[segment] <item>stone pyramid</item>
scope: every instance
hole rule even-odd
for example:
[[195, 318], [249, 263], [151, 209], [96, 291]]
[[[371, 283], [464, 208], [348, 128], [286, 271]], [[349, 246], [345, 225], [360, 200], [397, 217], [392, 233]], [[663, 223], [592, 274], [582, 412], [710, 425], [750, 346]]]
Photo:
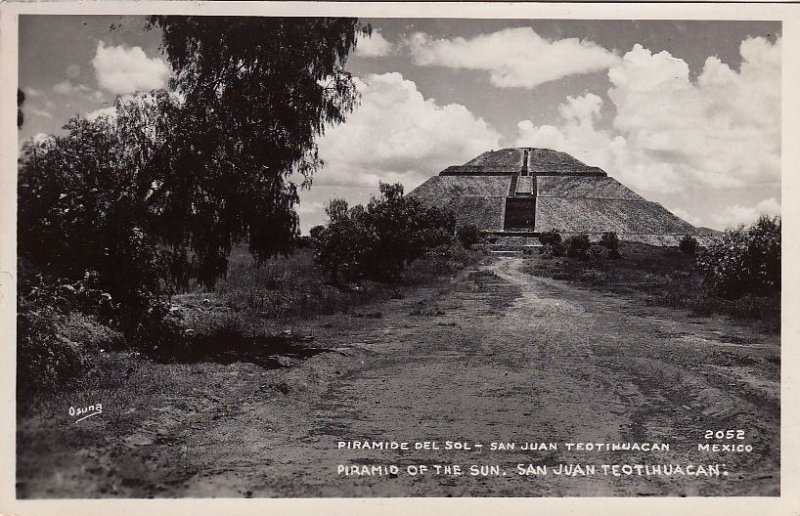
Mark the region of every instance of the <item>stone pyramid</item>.
[[593, 240], [599, 239], [603, 232], [616, 232], [620, 239], [660, 245], [674, 245], [686, 234], [703, 237], [705, 232], [694, 227], [655, 202], [648, 201], [617, 181], [600, 168], [589, 166], [563, 152], [538, 148], [508, 148], [484, 153], [463, 165], [448, 167], [408, 194], [426, 203], [448, 206], [455, 214], [459, 225], [474, 224], [482, 231], [500, 236], [514, 236], [535, 237], [544, 231], [559, 230], [564, 236], [585, 233]]

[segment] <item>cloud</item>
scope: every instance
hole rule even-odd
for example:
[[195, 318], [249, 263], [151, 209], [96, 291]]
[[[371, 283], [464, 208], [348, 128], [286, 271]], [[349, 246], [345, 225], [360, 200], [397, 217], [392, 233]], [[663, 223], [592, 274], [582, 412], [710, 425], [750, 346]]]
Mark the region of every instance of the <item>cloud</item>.
[[685, 221], [695, 226], [702, 226], [702, 220], [698, 217], [694, 216], [688, 212], [682, 209], [678, 208], [671, 208], [670, 211]]
[[111, 120], [116, 120], [116, 109], [113, 105], [109, 107], [101, 108], [88, 113], [84, 117], [90, 121], [94, 121], [101, 117], [105, 117]]
[[297, 213], [302, 217], [303, 215], [318, 214], [324, 212], [325, 206], [320, 202], [305, 202], [298, 205], [296, 209]]
[[39, 97], [43, 94], [40, 90], [30, 87], [25, 87], [21, 88], [24, 92], [26, 96], [36, 98], [34, 97]]
[[423, 66], [441, 66], [459, 69], [489, 71], [491, 83], [497, 87], [508, 88], [512, 87], [532, 89], [539, 85], [572, 75], [604, 71], [619, 63], [620, 57], [593, 42], [576, 38], [550, 40], [543, 38], [529, 27], [503, 29], [494, 33], [480, 35], [468, 40], [462, 37], [435, 40], [425, 33], [415, 33], [406, 42], [415, 64]]
[[740, 51], [743, 60], [738, 73], [715, 57], [708, 57], [696, 81], [691, 81], [687, 64], [665, 52], [654, 54], [637, 44], [608, 73], [611, 88], [607, 91], [615, 112], [610, 128], [598, 128], [603, 103], [600, 97], [591, 93], [575, 98], [570, 97], [559, 107], [560, 121], [555, 125], [537, 125], [529, 119], [518, 123], [517, 145], [548, 146], [571, 153], [589, 164], [602, 167], [633, 188], [647, 192], [670, 193], [686, 191], [690, 187], [736, 188], [778, 185], [780, 180], [780, 71], [781, 40], [773, 44], [762, 38], [751, 38], [741, 42]]
[[371, 74], [355, 81], [362, 96], [361, 103], [343, 124], [330, 128], [319, 143], [319, 154], [326, 164], [314, 179], [314, 184], [368, 186], [376, 188], [379, 182], [402, 182], [408, 191], [427, 178], [449, 165], [465, 161], [488, 149], [498, 147], [500, 134], [461, 104], [440, 105], [433, 99], [424, 97], [415, 84], [398, 73], [387, 73], [380, 75]]
[[754, 206], [748, 206], [734, 205], [726, 207], [722, 212], [712, 217], [713, 221], [720, 227], [735, 227], [741, 224], [749, 225], [757, 220], [762, 214], [772, 216], [780, 215], [781, 211], [780, 202], [775, 198], [768, 198], [761, 201]]
[[119, 95], [165, 87], [170, 75], [170, 67], [160, 58], [149, 58], [140, 47], [112, 46], [106, 47], [103, 41], [99, 41], [95, 56], [92, 61], [97, 81], [100, 87], [115, 95]]
[[90, 88], [84, 84], [77, 84], [70, 81], [63, 81], [54, 85], [52, 89], [56, 93], [63, 95], [76, 95], [84, 93], [88, 93], [92, 92], [91, 88]]
[[69, 78], [74, 79], [78, 77], [81, 73], [81, 68], [79, 65], [75, 64], [69, 64], [66, 69], [66, 73]]
[[54, 116], [49, 111], [35, 107], [36, 106], [31, 106], [23, 108], [24, 112], [29, 114], [46, 118], [51, 118]]
[[370, 36], [360, 36], [357, 43], [355, 55], [359, 57], [382, 57], [391, 54], [394, 50], [393, 45], [382, 36], [379, 31], [374, 30]]

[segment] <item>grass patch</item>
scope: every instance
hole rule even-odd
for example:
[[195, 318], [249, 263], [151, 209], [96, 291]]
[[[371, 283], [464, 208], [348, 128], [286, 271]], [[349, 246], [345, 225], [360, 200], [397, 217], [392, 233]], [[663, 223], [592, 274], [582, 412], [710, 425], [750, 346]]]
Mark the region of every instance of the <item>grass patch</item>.
[[[291, 321], [315, 318], [322, 315], [351, 312], [364, 305], [390, 299], [404, 299], [404, 289], [433, 282], [481, 259], [480, 253], [455, 246], [439, 248], [410, 263], [393, 284], [379, 283], [367, 280], [352, 284], [336, 286], [329, 283], [329, 278], [315, 265], [310, 249], [299, 249], [290, 257], [273, 259], [261, 267], [256, 267], [246, 249], [238, 248], [232, 253], [229, 271], [226, 277], [218, 282], [213, 291], [209, 293], [191, 293], [176, 298], [177, 302], [198, 307], [200, 301], [207, 299], [206, 308], [216, 305], [223, 311], [228, 310], [253, 317]], [[188, 321], [189, 325], [195, 322], [201, 326], [203, 321]], [[373, 314], [361, 314], [366, 317], [380, 317]]]
[[776, 333], [780, 331], [780, 296], [763, 297], [747, 296], [734, 300], [727, 300], [709, 295], [703, 287], [703, 280], [695, 264], [695, 256], [681, 252], [677, 247], [663, 247], [625, 241], [620, 246], [622, 257], [615, 260], [584, 260], [568, 258], [545, 258], [535, 255], [528, 263], [526, 271], [535, 276], [552, 278], [596, 290], [639, 298], [647, 304], [690, 310], [695, 315], [723, 314], [737, 320], [756, 324], [766, 331]]
[[[349, 327], [385, 317], [373, 304], [392, 299], [401, 300], [409, 289], [435, 282], [482, 258], [480, 252], [468, 251], [456, 246], [439, 248], [412, 262], [394, 283], [363, 282], [333, 286], [315, 264], [310, 249], [300, 249], [291, 256], [271, 260], [258, 268], [246, 248], [238, 246], [232, 253], [228, 274], [210, 290], [203, 290], [197, 285], [174, 297], [168, 318], [170, 334], [151, 347], [146, 348], [129, 341], [95, 319], [75, 312], [54, 320], [53, 343], [29, 342], [38, 355], [20, 370], [20, 377], [35, 384], [40, 376], [50, 382], [44, 387], [83, 392], [121, 388], [132, 374], [148, 361], [166, 365], [202, 363], [227, 364], [235, 362], [248, 362], [267, 368], [281, 367], [328, 350], [316, 348], [308, 337], [283, 328], [292, 328], [322, 316], [340, 314], [348, 319], [340, 324]], [[18, 396], [21, 402], [34, 395], [34, 390], [23, 383]], [[57, 374], [51, 370], [57, 366], [70, 374]], [[54, 350], [63, 354], [52, 359]]]

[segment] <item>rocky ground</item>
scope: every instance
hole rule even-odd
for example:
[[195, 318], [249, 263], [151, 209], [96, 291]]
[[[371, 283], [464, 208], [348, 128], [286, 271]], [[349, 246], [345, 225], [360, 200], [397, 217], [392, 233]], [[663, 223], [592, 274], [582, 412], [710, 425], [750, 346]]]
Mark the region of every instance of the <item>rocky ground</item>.
[[[504, 257], [458, 275], [449, 282], [418, 289], [406, 297], [372, 305], [346, 315], [324, 316], [293, 329], [314, 336], [313, 345], [332, 350], [284, 368], [265, 369], [251, 363], [215, 364], [154, 364], [138, 359], [124, 374], [126, 379], [115, 389], [80, 394], [81, 404], [103, 403], [102, 413], [76, 423], [61, 398], [42, 402], [38, 410], [18, 421], [17, 492], [21, 498], [84, 497], [212, 497], [525, 496], [779, 495], [780, 339], [720, 318], [695, 318], [674, 309], [643, 306], [634, 299], [588, 290], [524, 273], [524, 258]], [[720, 465], [720, 476], [602, 475], [602, 464]], [[669, 451], [582, 451], [566, 449], [566, 443], [668, 443]], [[339, 441], [406, 441], [412, 450], [340, 450]], [[337, 473], [338, 466], [398, 466], [398, 473], [352, 476]], [[701, 452], [696, 447], [702, 443], [752, 445], [752, 452]], [[597, 474], [556, 475], [561, 464], [597, 467]], [[707, 430], [742, 430], [744, 439], [704, 439]], [[558, 450], [519, 450], [530, 443], [557, 443]], [[491, 450], [491, 443], [515, 443], [515, 450]], [[470, 450], [446, 450], [446, 442], [466, 443]], [[413, 449], [416, 443], [435, 442], [439, 449]], [[444, 474], [444, 466], [460, 466], [464, 474]], [[547, 470], [547, 474], [519, 475], [518, 464], [527, 472]]]

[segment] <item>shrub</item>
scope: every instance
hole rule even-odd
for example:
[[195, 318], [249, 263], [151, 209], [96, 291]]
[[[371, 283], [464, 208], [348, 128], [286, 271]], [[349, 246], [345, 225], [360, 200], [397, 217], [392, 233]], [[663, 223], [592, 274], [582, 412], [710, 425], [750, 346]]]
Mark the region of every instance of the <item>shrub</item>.
[[415, 199], [404, 197], [402, 185], [380, 184], [381, 198], [374, 198], [365, 206], [358, 205], [350, 208], [344, 200], [332, 200], [326, 211], [331, 222], [313, 238], [314, 258], [321, 268], [330, 275], [332, 282], [337, 283], [340, 275], [347, 281], [366, 279], [384, 282], [399, 281], [401, 273], [406, 266], [432, 249], [452, 243], [455, 226], [455, 219], [452, 213], [441, 208], [425, 206]]
[[618, 250], [619, 246], [619, 238], [615, 232], [604, 232], [598, 244], [606, 248], [610, 251], [614, 251]]
[[581, 272], [578, 278], [581, 283], [590, 285], [595, 286], [603, 285], [607, 283], [607, 276], [604, 272], [593, 269], [588, 269]]
[[566, 250], [566, 256], [572, 258], [585, 259], [587, 258], [587, 254], [591, 246], [588, 236], [585, 234], [580, 234], [569, 237], [565, 242]]
[[728, 299], [735, 299], [747, 294], [758, 295], [770, 295], [780, 291], [781, 221], [779, 217], [772, 218], [762, 215], [757, 222], [747, 228], [743, 226], [727, 231], [708, 245], [697, 257], [697, 265], [703, 276], [705, 288], [713, 294]]
[[458, 239], [464, 248], [469, 249], [474, 245], [477, 244], [481, 241], [481, 235], [479, 229], [473, 224], [468, 224], [459, 227], [456, 234]]
[[539, 254], [545, 258], [562, 257], [565, 255], [565, 247], [560, 243], [555, 244], [546, 244], [542, 245], [539, 249]]
[[305, 235], [296, 238], [295, 243], [295, 247], [298, 249], [307, 249], [311, 247], [311, 243], [312, 241], [310, 236]]
[[696, 253], [698, 246], [698, 242], [693, 236], [686, 234], [679, 242], [679, 249], [682, 253], [693, 255]]
[[56, 387], [65, 387], [84, 375], [88, 367], [86, 355], [78, 344], [59, 334], [59, 325], [64, 321], [69, 308], [69, 290], [50, 285], [39, 285], [30, 288], [20, 285], [21, 291], [17, 297], [17, 329], [18, 335], [17, 358], [17, 388], [19, 393], [24, 395]]
[[541, 244], [545, 246], [548, 245], [554, 246], [557, 245], [561, 245], [562, 241], [562, 237], [558, 230], [549, 230], [551, 231], [542, 232], [538, 237]]

